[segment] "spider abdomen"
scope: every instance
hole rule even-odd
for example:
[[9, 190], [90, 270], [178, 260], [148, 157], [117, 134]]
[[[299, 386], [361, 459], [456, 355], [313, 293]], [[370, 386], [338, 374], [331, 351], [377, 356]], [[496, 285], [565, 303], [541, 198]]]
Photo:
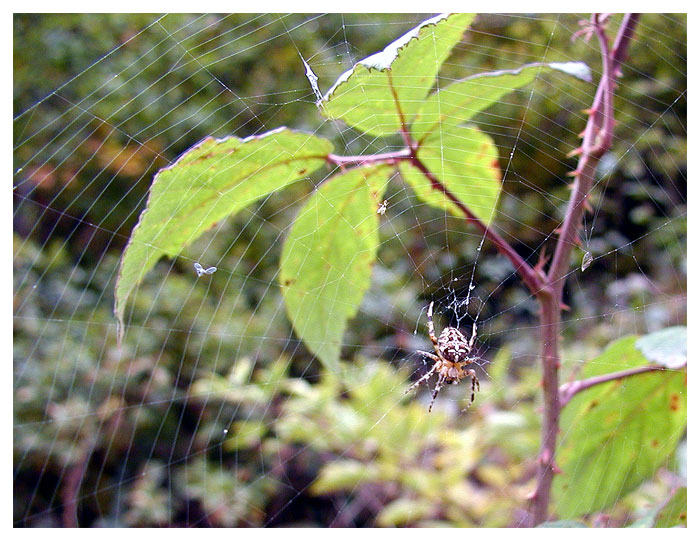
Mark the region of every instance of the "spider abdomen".
[[459, 363], [467, 361], [469, 353], [469, 342], [462, 332], [456, 328], [452, 327], [446, 327], [440, 334], [438, 341], [438, 348], [445, 359], [451, 362]]

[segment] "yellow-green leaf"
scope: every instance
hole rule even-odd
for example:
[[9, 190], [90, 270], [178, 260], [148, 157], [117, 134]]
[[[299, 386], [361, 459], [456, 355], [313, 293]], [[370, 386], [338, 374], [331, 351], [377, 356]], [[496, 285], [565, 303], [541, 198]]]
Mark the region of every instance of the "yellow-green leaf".
[[[555, 477], [553, 499], [556, 503], [556, 512], [562, 519], [573, 518], [607, 508], [654, 474], [674, 451], [685, 430], [687, 419], [686, 372], [669, 370], [645, 373], [595, 386], [576, 395], [564, 409], [561, 421], [562, 440], [556, 455], [557, 462], [563, 473]], [[581, 377], [585, 378], [645, 365], [649, 362], [635, 346], [638, 337], [630, 336], [614, 342], [596, 359], [586, 364]]]
[[332, 145], [327, 141], [308, 134], [281, 128], [265, 134], [242, 139], [233, 136], [220, 140], [208, 138], [185, 152], [173, 165], [158, 171], [150, 188], [147, 206], [141, 215], [122, 257], [115, 295], [115, 313], [122, 329], [127, 298], [162, 256], [175, 257], [185, 247], [218, 222], [257, 200], [302, 178], [324, 165], [326, 156], [332, 151]]
[[660, 511], [657, 517], [655, 527], [660, 528], [683, 527], [687, 527], [687, 487], [679, 487], [669, 501], [663, 507]]
[[355, 490], [359, 484], [376, 481], [378, 473], [376, 465], [365, 463], [350, 459], [338, 460], [325, 464], [319, 473], [318, 478], [311, 487], [311, 492], [317, 495], [326, 494], [345, 490], [350, 491]]
[[417, 522], [433, 515], [435, 511], [435, 507], [433, 503], [422, 500], [415, 500], [407, 498], [401, 498], [393, 501], [384, 507], [377, 518], [377, 524], [382, 527], [397, 526], [403, 526]]
[[[501, 188], [501, 173], [498, 162], [498, 152], [491, 138], [475, 127], [452, 126], [437, 130], [428, 136], [418, 150], [418, 157], [427, 168], [459, 201], [465, 205], [487, 225], [493, 219]], [[443, 211], [462, 217], [463, 212], [414, 165], [408, 162], [402, 162], [399, 167], [403, 178], [413, 189], [421, 200]]]
[[378, 234], [379, 216], [376, 211], [380, 195], [394, 170], [390, 165], [356, 168], [331, 178], [313, 195], [299, 213], [285, 242], [281, 262], [280, 281], [288, 315], [296, 333], [331, 371], [337, 371], [342, 340], [347, 321], [356, 315], [359, 305], [369, 285], [378, 246]]
[[350, 70], [342, 74], [320, 103], [322, 112], [331, 119], [341, 119], [354, 128], [376, 136], [388, 136], [400, 131], [402, 117], [408, 125], [433, 86], [439, 69], [474, 18], [474, 14], [443, 14], [425, 21], [387, 46], [383, 51], [374, 54], [360, 61]]
[[540, 63], [527, 65], [515, 70], [510, 70], [482, 73], [470, 77], [442, 88], [430, 95], [419, 107], [411, 129], [411, 135], [420, 142], [429, 134], [435, 131], [439, 125], [457, 125], [465, 123], [481, 111], [487, 109], [505, 95], [532, 82], [536, 77], [556, 71], [565, 73], [587, 81], [591, 80], [589, 68], [583, 62], [569, 62], [565, 63]]

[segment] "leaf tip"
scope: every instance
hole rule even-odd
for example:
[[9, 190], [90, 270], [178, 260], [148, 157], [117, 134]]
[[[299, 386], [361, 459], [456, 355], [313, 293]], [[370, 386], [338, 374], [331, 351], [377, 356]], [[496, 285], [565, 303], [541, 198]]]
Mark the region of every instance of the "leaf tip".
[[571, 61], [573, 62], [553, 62], [548, 65], [554, 69], [575, 77], [587, 82], [592, 82], [592, 76], [590, 68], [583, 62]]

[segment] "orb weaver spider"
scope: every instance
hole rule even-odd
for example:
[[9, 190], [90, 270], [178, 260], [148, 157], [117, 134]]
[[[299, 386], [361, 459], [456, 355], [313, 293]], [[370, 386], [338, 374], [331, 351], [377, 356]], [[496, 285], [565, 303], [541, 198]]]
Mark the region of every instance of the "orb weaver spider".
[[443, 329], [438, 338], [436, 338], [432, 319], [434, 302], [431, 302], [427, 314], [427, 321], [428, 333], [436, 353], [417, 351], [421, 355], [430, 359], [435, 363], [430, 370], [407, 389], [406, 394], [423, 383], [428, 381], [431, 376], [437, 372], [438, 380], [434, 390], [428, 410], [430, 412], [438, 394], [446, 383], [459, 383], [461, 379], [471, 377], [471, 397], [467, 408], [474, 402], [475, 392], [480, 390], [479, 381], [474, 370], [466, 368], [480, 358], [470, 356], [477, 336], [476, 322], [473, 323], [471, 339], [467, 340], [466, 336], [458, 329], [454, 327], [447, 327]]

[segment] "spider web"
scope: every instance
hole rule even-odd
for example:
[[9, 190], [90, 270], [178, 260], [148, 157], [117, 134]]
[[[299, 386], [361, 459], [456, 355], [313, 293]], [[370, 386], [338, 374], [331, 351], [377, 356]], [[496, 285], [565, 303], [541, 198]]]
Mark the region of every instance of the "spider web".
[[[281, 246], [301, 205], [325, 177], [310, 179], [270, 196], [217, 225], [172, 260], [162, 260], [140, 285], [129, 309], [127, 335], [118, 348], [113, 292], [120, 255], [145, 204], [152, 176], [205, 136], [258, 134], [285, 125], [331, 139], [340, 154], [369, 154], [399, 149], [400, 140], [373, 138], [319, 116], [315, 83], [324, 91], [347, 69], [428, 17], [424, 15], [110, 15], [14, 16], [15, 92], [13, 124], [14, 522], [16, 526], [362, 526], [390, 525], [521, 526], [539, 443], [538, 306], [510, 265], [480, 233], [460, 220], [421, 202], [397, 176], [389, 185], [379, 231], [381, 243], [370, 290], [344, 338], [341, 373], [324, 371], [290, 327], [277, 283]], [[686, 323], [686, 41], [684, 16], [643, 16], [634, 39], [638, 61], [625, 64], [615, 104], [617, 124], [613, 151], [603, 158], [576, 255], [567, 278], [562, 349], [562, 378], [573, 377], [613, 339]], [[477, 117], [478, 126], [493, 137], [500, 153], [503, 192], [492, 225], [532, 265], [553, 246], [568, 197], [566, 174], [576, 164], [565, 156], [577, 146], [591, 100], [591, 87], [547, 74]], [[530, 62], [586, 60], [599, 78], [596, 44], [569, 40], [584, 16], [568, 15], [482, 15], [443, 67], [438, 86], [480, 71], [511, 69]], [[429, 415], [427, 389], [404, 397], [404, 391], [429, 368], [415, 351], [431, 351], [424, 316], [434, 300], [436, 330], [455, 325], [469, 335], [476, 320], [481, 392], [464, 415], [469, 382], [443, 389]], [[671, 464], [630, 495], [622, 495], [602, 525], [622, 525], [634, 520], [643, 506], [658, 505], [675, 481]]]

